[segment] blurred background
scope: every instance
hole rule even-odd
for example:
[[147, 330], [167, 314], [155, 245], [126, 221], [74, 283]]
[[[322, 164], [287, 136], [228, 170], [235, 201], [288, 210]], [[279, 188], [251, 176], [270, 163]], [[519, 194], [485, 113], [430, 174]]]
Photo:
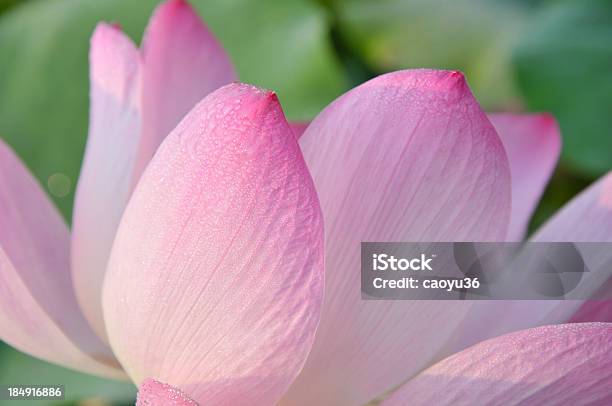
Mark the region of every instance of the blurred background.
[[[348, 89], [382, 73], [403, 68], [424, 67], [456, 69], [464, 71], [474, 93], [488, 111], [551, 111], [560, 122], [563, 138], [562, 159], [532, 221], [532, 230], [583, 188], [612, 167], [612, 2], [608, 0], [487, 0], [191, 0], [193, 4], [229, 52], [243, 81], [276, 90], [290, 120], [310, 120], [328, 103]], [[138, 42], [157, 0], [0, 0], [0, 136], [9, 143], [42, 183], [69, 223], [74, 192], [87, 133], [88, 111], [88, 40], [96, 23], [101, 20], [116, 22]], [[0, 342], [0, 384], [66, 384], [67, 398], [61, 405], [132, 405], [136, 390], [129, 384], [121, 384], [65, 370], [23, 355]], [[50, 403], [21, 401], [22, 405]]]

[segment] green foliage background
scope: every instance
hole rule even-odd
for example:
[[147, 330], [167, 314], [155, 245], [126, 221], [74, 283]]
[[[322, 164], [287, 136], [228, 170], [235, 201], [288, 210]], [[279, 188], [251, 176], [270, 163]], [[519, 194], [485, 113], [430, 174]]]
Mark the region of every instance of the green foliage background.
[[[464, 71], [474, 92], [485, 107], [492, 111], [551, 111], [561, 124], [564, 144], [562, 160], [532, 222], [533, 229], [569, 199], [612, 166], [612, 2], [604, 0], [565, 1], [505, 0], [195, 0], [191, 1], [227, 49], [237, 67], [241, 80], [276, 90], [289, 118], [304, 120], [313, 118], [325, 105], [351, 87], [382, 73], [403, 68], [426, 67], [457, 69]], [[0, 0], [0, 134], [17, 152], [44, 186], [52, 174], [65, 174], [71, 185], [68, 196], [51, 196], [69, 222], [74, 191], [86, 138], [88, 117], [88, 51], [90, 35], [98, 20], [115, 21], [137, 42], [158, 0]], [[106, 404], [130, 404], [134, 395], [134, 387], [79, 374], [29, 358], [0, 343], [0, 383], [66, 383], [69, 404], [96, 397]]]

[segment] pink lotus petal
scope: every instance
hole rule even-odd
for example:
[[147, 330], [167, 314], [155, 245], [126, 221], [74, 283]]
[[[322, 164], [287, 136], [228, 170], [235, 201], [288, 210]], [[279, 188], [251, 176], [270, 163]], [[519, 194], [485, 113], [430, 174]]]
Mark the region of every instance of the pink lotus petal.
[[183, 0], [169, 0], [160, 5], [149, 22], [143, 41], [143, 134], [136, 166], [136, 181], [163, 140], [174, 128], [177, 124], [203, 97], [216, 89], [237, 79], [233, 65], [222, 47], [189, 4]]
[[99, 24], [92, 38], [90, 56], [91, 93], [89, 137], [77, 189], [73, 214], [72, 249], [72, 262], [74, 283], [79, 303], [86, 317], [98, 335], [106, 339], [101, 307], [101, 289], [108, 259], [117, 227], [131, 193], [135, 158], [140, 137], [140, 69], [138, 52], [133, 43], [118, 28], [105, 24]]
[[612, 297], [612, 277], [609, 277], [590, 298], [590, 300], [584, 301], [571, 317], [568, 321], [573, 323], [590, 322], [612, 322], [612, 300], [607, 298]]
[[111, 345], [130, 377], [138, 384], [147, 376], [171, 384], [202, 404], [274, 404], [298, 373], [310, 349], [318, 321], [323, 291], [323, 235], [321, 215], [315, 189], [294, 136], [273, 93], [245, 85], [234, 84], [219, 89], [201, 102], [166, 139], [145, 172], [128, 205], [115, 242], [105, 283], [103, 307]]
[[553, 117], [547, 114], [531, 114], [527, 115], [505, 114], [490, 114], [489, 118], [499, 134], [509, 159], [512, 182], [512, 210], [507, 240], [512, 241], [521, 241], [525, 236], [530, 218], [549, 180], [560, 154], [561, 140], [558, 126]]
[[533, 235], [533, 240], [540, 241], [561, 241], [612, 242], [612, 172], [610, 172], [568, 203]]
[[[546, 114], [519, 115], [511, 114], [490, 114], [489, 118], [500, 136], [509, 159], [512, 182], [512, 213], [507, 239], [511, 241], [520, 241], [524, 238], [529, 220], [556, 164], [560, 150], [560, 139], [559, 130], [554, 118]], [[490, 336], [494, 336], [544, 323], [551, 308], [556, 306], [551, 302], [522, 301], [518, 302], [502, 301], [476, 303], [476, 307], [464, 321], [452, 339], [452, 343], [443, 354], [459, 351], [483, 339], [483, 328], [489, 331]]]
[[[550, 220], [535, 233], [533, 239], [537, 241], [571, 241], [594, 242], [612, 242], [612, 171], [588, 188], [566, 205]], [[596, 298], [607, 297], [602, 291], [612, 289], [612, 252], [605, 251], [585, 265], [589, 266], [590, 272], [585, 273], [577, 289], [592, 293]], [[609, 301], [596, 301], [586, 305], [582, 312], [574, 317], [574, 321], [599, 320], [607, 320], [610, 310]], [[581, 303], [564, 301], [559, 303], [553, 314], [554, 318], [549, 317], [546, 321], [566, 321], [573, 315]]]
[[16, 348], [37, 357], [75, 369], [107, 376], [122, 376], [121, 370], [113, 366], [114, 359], [111, 352], [95, 335], [80, 312], [73, 290], [69, 264], [69, 232], [63, 220], [38, 184], [23, 165], [4, 143], [0, 140], [0, 338]]
[[442, 361], [418, 375], [403, 386], [384, 402], [383, 406], [404, 405], [562, 405], [608, 405], [612, 403], [612, 324], [602, 323], [589, 323], [548, 326], [522, 331], [486, 341]]
[[78, 187], [73, 218], [72, 265], [79, 304], [98, 335], [106, 340], [101, 307], [101, 286], [116, 230], [130, 195], [144, 168], [163, 139], [192, 107], [211, 91], [235, 79], [234, 70], [224, 51], [190, 6], [184, 1], [170, 0], [160, 6], [152, 18], [145, 36], [142, 56], [133, 44], [118, 28], [103, 24], [99, 25], [92, 39], [90, 56], [91, 74], [91, 106], [89, 140]]
[[[480, 331], [484, 325], [493, 337], [513, 331], [540, 325], [567, 322], [580, 307], [583, 302], [575, 300], [547, 300], [535, 301], [523, 300], [521, 301], [500, 301], [479, 303], [472, 313], [464, 321], [453, 338], [453, 342], [444, 353], [445, 355], [466, 348], [482, 339]], [[607, 242], [612, 241], [612, 172], [592, 185], [566, 205], [550, 220], [534, 234], [532, 241], [550, 241]], [[612, 275], [612, 252], [606, 251], [597, 256], [589, 254], [588, 272], [584, 273], [580, 282], [574, 290], [584, 297], [597, 293]], [[595, 317], [592, 321], [599, 321]], [[584, 321], [591, 319], [577, 319]], [[587, 311], [592, 312], [594, 308]]]
[[198, 406], [198, 404], [179, 390], [171, 386], [149, 378], [144, 380], [139, 389], [136, 404], [136, 406]]
[[284, 399], [284, 404], [299, 405], [324, 404], [364, 404], [381, 393], [399, 384], [430, 362], [471, 307], [471, 303], [454, 304], [423, 301], [362, 301], [360, 294], [360, 241], [407, 241], [502, 240], [506, 235], [510, 211], [510, 175], [505, 153], [496, 132], [472, 95], [462, 75], [458, 72], [413, 70], [383, 75], [354, 89], [331, 104], [310, 125], [300, 141], [319, 194], [326, 224], [326, 294], [322, 318], [312, 351], [302, 372]]

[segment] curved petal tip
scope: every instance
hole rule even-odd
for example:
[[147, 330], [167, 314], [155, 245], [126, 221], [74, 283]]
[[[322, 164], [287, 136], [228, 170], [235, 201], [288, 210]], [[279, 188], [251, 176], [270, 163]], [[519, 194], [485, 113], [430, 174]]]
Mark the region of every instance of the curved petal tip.
[[[92, 36], [89, 58], [90, 62], [90, 79], [92, 84], [100, 86], [107, 92], [114, 95], [120, 100], [125, 98], [130, 89], [131, 83], [137, 73], [139, 66], [139, 60], [138, 51], [135, 45], [130, 38], [123, 33], [118, 25], [101, 22], [96, 27]], [[133, 105], [137, 105], [136, 100]], [[129, 95], [133, 97], [136, 95]]]
[[493, 113], [488, 116], [503, 143], [510, 165], [512, 185], [512, 202], [511, 219], [507, 239], [511, 241], [521, 241], [525, 236], [530, 218], [553, 172], [561, 151], [561, 137], [559, 128], [553, 116], [547, 113], [530, 114]]

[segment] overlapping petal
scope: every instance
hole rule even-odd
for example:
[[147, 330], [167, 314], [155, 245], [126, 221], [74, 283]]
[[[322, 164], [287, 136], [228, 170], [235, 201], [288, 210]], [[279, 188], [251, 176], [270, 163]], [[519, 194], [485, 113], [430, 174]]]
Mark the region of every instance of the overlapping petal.
[[[479, 303], [464, 321], [446, 351], [445, 355], [461, 350], [479, 341], [482, 337], [480, 332], [485, 325], [491, 337], [518, 330], [540, 325], [567, 322], [582, 304], [580, 300], [545, 300], [535, 301], [523, 300], [521, 301], [502, 301]], [[542, 242], [612, 242], [612, 174], [608, 174], [585, 190], [566, 205], [534, 234], [531, 241]], [[584, 273], [573, 292], [580, 292], [582, 297], [589, 297], [610, 286], [609, 279], [612, 274], [612, 253], [607, 250], [595, 249], [587, 256], [588, 261], [586, 265], [589, 271]], [[584, 315], [606, 314], [607, 301], [595, 301], [588, 305]], [[595, 316], [591, 319], [580, 316], [576, 321], [599, 321]]]
[[88, 320], [100, 337], [105, 338], [105, 331], [101, 310], [101, 289], [108, 258], [117, 227], [131, 193], [132, 185], [132, 175], [140, 137], [141, 110], [140, 105], [140, 63], [138, 51], [132, 42], [116, 27], [101, 23], [96, 29], [91, 41], [90, 60], [90, 124], [88, 140], [75, 198], [72, 237], [72, 257], [73, 275], [78, 301]]
[[90, 57], [91, 105], [89, 139], [76, 195], [73, 223], [72, 254], [73, 273], [79, 302], [87, 318], [101, 338], [106, 339], [101, 307], [101, 287], [116, 229], [133, 189], [146, 165], [163, 139], [192, 107], [211, 91], [236, 79], [234, 69], [220, 45], [204, 25], [193, 9], [183, 0], [168, 0], [157, 9], [147, 28], [141, 53], [119, 29], [105, 24], [99, 25], [92, 39]]
[[234, 84], [221, 88], [204, 99], [166, 139], [145, 172], [128, 205], [116, 238], [105, 283], [103, 299], [105, 319], [112, 348], [131, 378], [137, 383], [148, 377], [170, 384], [202, 404], [274, 404], [298, 373], [310, 349], [318, 321], [323, 292], [323, 240], [322, 217], [315, 190], [295, 137], [284, 117], [275, 94], [245, 85]]
[[[554, 216], [532, 238], [537, 241], [563, 241], [590, 242], [612, 242], [612, 171], [599, 180], [575, 198]], [[612, 270], [612, 252], [602, 252], [596, 263], [588, 264], [591, 269], [585, 276], [579, 286], [592, 292], [597, 300], [587, 302], [579, 309], [579, 303], [559, 303], [549, 320], [553, 321], [561, 319], [566, 320], [573, 314], [573, 321], [610, 321], [611, 307], [611, 300], [599, 300], [610, 297]], [[577, 308], [578, 312], [574, 314]]]
[[408, 378], [431, 361], [470, 308], [471, 303], [452, 304], [426, 301], [362, 301], [360, 294], [360, 241], [425, 241], [504, 240], [510, 213], [510, 174], [505, 153], [496, 132], [472, 95], [462, 75], [458, 72], [415, 70], [383, 75], [358, 87], [336, 100], [310, 124], [300, 141], [319, 194], [326, 224], [326, 293], [321, 322], [312, 351], [302, 372], [284, 399], [284, 404], [363, 404]]
[[[612, 242], [612, 171], [593, 184], [565, 206], [540, 229], [535, 234], [532, 240], [539, 241], [608, 242]], [[592, 294], [595, 299], [609, 298], [609, 291], [611, 287], [612, 267], [612, 252], [598, 250], [598, 255], [592, 255], [587, 264], [589, 271], [585, 273], [580, 283], [576, 288]], [[578, 315], [582, 321], [589, 320], [595, 321], [600, 320], [608, 313], [610, 304], [609, 300], [596, 300], [587, 304], [584, 310], [583, 316]], [[558, 304], [547, 322], [566, 320], [578, 309], [579, 303], [565, 301]], [[589, 318], [590, 313], [593, 318]]]
[[162, 4], [153, 15], [146, 30], [142, 46], [143, 68], [143, 96], [142, 100], [143, 116], [143, 133], [136, 165], [136, 181], [165, 137], [171, 132], [178, 123], [203, 97], [221, 86], [237, 80], [237, 75], [226, 52], [189, 4], [184, 0], [169, 0]]
[[569, 405], [606, 405], [612, 402], [612, 324], [604, 323], [586, 323], [542, 327], [518, 332], [483, 342], [436, 364], [409, 381], [384, 402], [383, 406], [404, 405], [470, 405], [479, 404], [512, 405], [539, 405], [546, 404]]
[[43, 359], [82, 371], [117, 377], [123, 376], [109, 349], [102, 343], [90, 328], [80, 311], [73, 289], [69, 265], [69, 234], [63, 219], [35, 180], [8, 147], [0, 141], [0, 338], [20, 350]]
[[489, 114], [489, 118], [496, 129], [506, 151], [510, 165], [512, 184], [512, 207], [511, 218], [507, 240], [512, 241], [522, 241], [525, 236], [530, 218], [549, 180], [560, 154], [561, 140], [559, 129], [555, 119], [547, 114], [533, 114], [523, 115], [499, 113], [495, 114]]

